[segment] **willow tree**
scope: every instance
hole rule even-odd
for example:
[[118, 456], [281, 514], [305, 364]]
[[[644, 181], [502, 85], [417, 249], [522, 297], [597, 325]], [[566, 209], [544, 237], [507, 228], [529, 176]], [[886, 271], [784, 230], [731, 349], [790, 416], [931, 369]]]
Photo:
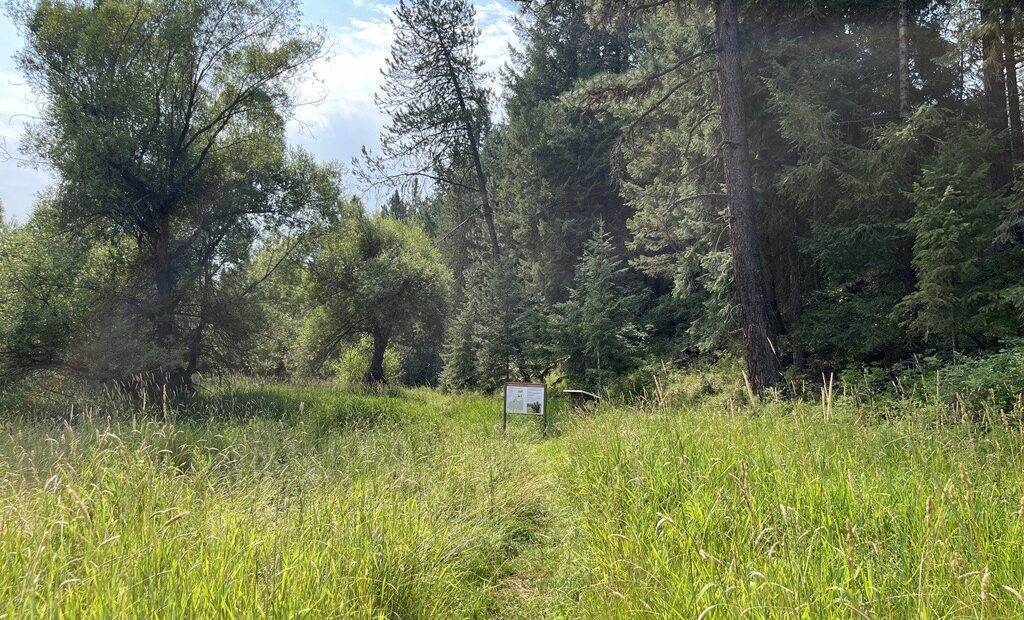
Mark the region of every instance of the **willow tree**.
[[357, 336], [370, 336], [373, 344], [370, 362], [363, 379], [370, 385], [387, 383], [384, 364], [386, 350], [395, 340], [411, 335], [417, 330], [437, 331], [445, 315], [451, 286], [451, 274], [443, 264], [437, 251], [419, 228], [390, 218], [372, 218], [362, 215], [331, 230], [309, 261], [309, 280], [317, 340], [313, 367], [317, 370]]
[[297, 88], [323, 50], [323, 36], [300, 25], [297, 0], [102, 0], [90, 3], [68, 0], [25, 0], [12, 9], [27, 42], [17, 61], [43, 103], [41, 119], [29, 128], [28, 150], [55, 170], [59, 178], [55, 206], [65, 227], [98, 237], [135, 244], [141, 272], [136, 293], [140, 340], [150, 337], [165, 356], [153, 367], [131, 371], [164, 374], [180, 384], [189, 384], [205, 320], [201, 311], [184, 307], [198, 288], [207, 293], [220, 266], [246, 253], [243, 246], [269, 225], [295, 228], [310, 204], [332, 192], [306, 162], [293, 162], [284, 144], [284, 124], [297, 103]]

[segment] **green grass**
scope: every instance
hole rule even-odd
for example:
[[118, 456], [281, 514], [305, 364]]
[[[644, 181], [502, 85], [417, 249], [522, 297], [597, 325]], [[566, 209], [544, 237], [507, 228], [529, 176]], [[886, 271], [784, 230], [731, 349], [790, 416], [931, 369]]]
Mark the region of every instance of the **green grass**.
[[230, 382], [184, 406], [147, 404], [147, 410], [108, 400], [81, 401], [72, 416], [5, 415], [0, 428], [0, 617], [107, 618], [111, 617], [590, 618], [798, 617], [803, 618], [1011, 618], [1024, 616], [1024, 439], [1017, 428], [939, 423], [926, 410], [883, 421], [864, 406], [840, 397], [826, 423], [820, 404], [774, 401], [739, 408], [736, 383], [706, 376], [659, 399], [668, 407], [606, 407], [590, 418], [570, 421], [556, 402], [557, 431], [544, 438], [532, 419], [514, 419], [507, 435], [501, 434], [498, 398], [407, 389], [377, 394], [330, 388]]

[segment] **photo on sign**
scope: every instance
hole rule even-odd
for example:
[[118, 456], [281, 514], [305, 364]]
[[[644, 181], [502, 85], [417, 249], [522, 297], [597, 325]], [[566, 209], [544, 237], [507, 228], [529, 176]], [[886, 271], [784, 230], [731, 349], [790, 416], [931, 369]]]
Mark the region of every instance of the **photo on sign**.
[[545, 386], [541, 384], [522, 384], [508, 383], [505, 389], [505, 413], [510, 414], [533, 415], [540, 416], [545, 415]]
[[543, 387], [534, 386], [526, 389], [526, 413], [536, 415], [544, 415], [544, 410], [545, 391]]

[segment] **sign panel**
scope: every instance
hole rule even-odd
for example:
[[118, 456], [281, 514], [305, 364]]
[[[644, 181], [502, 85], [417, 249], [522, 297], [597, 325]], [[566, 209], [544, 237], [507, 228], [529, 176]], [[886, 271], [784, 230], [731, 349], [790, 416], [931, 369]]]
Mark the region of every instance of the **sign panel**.
[[503, 426], [507, 424], [507, 416], [511, 414], [526, 415], [544, 417], [546, 426], [546, 385], [541, 383], [517, 383], [511, 382], [505, 384], [503, 419]]

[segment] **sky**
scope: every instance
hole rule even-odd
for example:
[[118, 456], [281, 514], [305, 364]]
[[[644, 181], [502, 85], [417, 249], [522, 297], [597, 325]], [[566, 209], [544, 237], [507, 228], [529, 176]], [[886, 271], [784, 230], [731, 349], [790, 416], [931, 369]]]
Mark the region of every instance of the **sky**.
[[[303, 0], [304, 22], [325, 27], [331, 43], [329, 54], [315, 67], [316, 80], [310, 80], [299, 95], [300, 100], [313, 103], [300, 106], [288, 128], [289, 144], [304, 148], [322, 161], [336, 161], [348, 169], [352, 158], [358, 156], [363, 145], [376, 150], [381, 129], [386, 121], [374, 105], [374, 95], [381, 82], [380, 71], [388, 54], [392, 36], [389, 18], [396, 2], [377, 0]], [[0, 202], [9, 221], [22, 222], [30, 215], [38, 193], [54, 183], [53, 175], [46, 169], [35, 168], [25, 162], [19, 148], [25, 123], [38, 116], [39, 102], [20, 74], [12, 57], [24, 44], [10, 18], [3, 15], [0, 19]], [[516, 11], [509, 0], [475, 0], [478, 27], [481, 31], [478, 53], [494, 89], [499, 91], [496, 74], [509, 57], [508, 47], [516, 41], [512, 19]], [[345, 192], [359, 194], [361, 189], [354, 178], [347, 176]], [[377, 196], [367, 195], [367, 203], [376, 204]]]

